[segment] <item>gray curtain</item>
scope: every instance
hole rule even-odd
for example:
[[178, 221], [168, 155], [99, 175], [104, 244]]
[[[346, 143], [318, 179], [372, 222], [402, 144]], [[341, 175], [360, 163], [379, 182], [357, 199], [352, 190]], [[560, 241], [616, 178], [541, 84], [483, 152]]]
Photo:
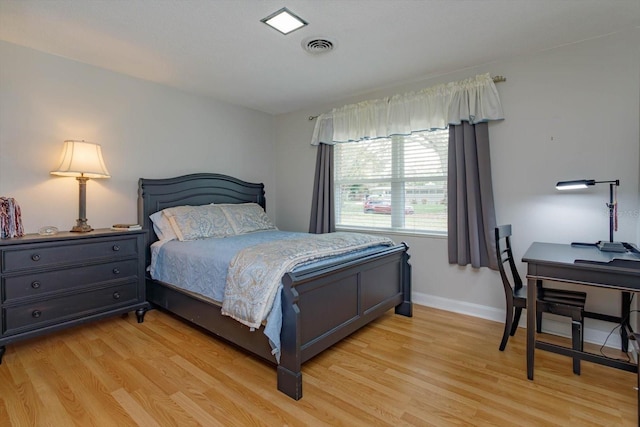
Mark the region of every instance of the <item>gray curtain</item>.
[[316, 163], [315, 176], [309, 232], [319, 234], [333, 232], [335, 231], [334, 192], [333, 163], [334, 147], [331, 145], [320, 143], [318, 147]]
[[486, 267], [498, 270], [494, 237], [494, 229], [496, 224], [491, 172], [488, 125], [486, 122], [473, 125], [463, 121], [460, 125], [449, 125], [448, 182], [448, 255], [450, 264], [466, 265], [471, 264], [473, 268]]

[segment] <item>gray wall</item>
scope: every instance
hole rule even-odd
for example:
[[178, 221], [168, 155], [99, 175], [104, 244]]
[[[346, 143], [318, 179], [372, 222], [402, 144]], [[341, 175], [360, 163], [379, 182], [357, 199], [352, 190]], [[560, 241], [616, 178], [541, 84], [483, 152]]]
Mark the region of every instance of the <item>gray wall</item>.
[[137, 178], [160, 178], [205, 171], [229, 174], [245, 180], [265, 182], [269, 192], [267, 200], [269, 213], [275, 220], [275, 119], [270, 115], [187, 93], [4, 42], [0, 42], [0, 195], [16, 198], [22, 209], [26, 232], [37, 232], [40, 226], [53, 225], [68, 231], [78, 216], [78, 185], [76, 179], [50, 176], [49, 172], [57, 166], [65, 139], [83, 139], [101, 144], [105, 163], [111, 175], [110, 179], [90, 180], [87, 185], [87, 218], [94, 228], [108, 227], [115, 222], [137, 222]]
[[[328, 111], [333, 107], [459, 80], [484, 72], [507, 76], [507, 81], [497, 85], [507, 120], [490, 124], [491, 151], [497, 216], [498, 223], [513, 223], [515, 236], [515, 252], [520, 258], [532, 241], [566, 242], [608, 240], [607, 185], [600, 185], [580, 193], [558, 193], [553, 186], [560, 180], [587, 178], [601, 180], [619, 179], [619, 230], [615, 236], [617, 240], [639, 243], [639, 161], [640, 28], [533, 54], [471, 68], [458, 72], [387, 89], [337, 103], [277, 117], [277, 203], [281, 208], [278, 219], [280, 227], [307, 231], [311, 201], [315, 148], [309, 145], [314, 123], [307, 117]], [[413, 270], [414, 298], [421, 303], [498, 320], [503, 320], [504, 298], [497, 273], [484, 269], [479, 270], [448, 265], [445, 238], [390, 235], [396, 241], [407, 241], [411, 248]], [[618, 312], [617, 294], [610, 291], [591, 290], [588, 302], [588, 309]], [[614, 325], [588, 321], [587, 338], [601, 343]], [[550, 323], [549, 328], [568, 332], [568, 325]], [[525, 267], [522, 263], [519, 267], [524, 275]]]

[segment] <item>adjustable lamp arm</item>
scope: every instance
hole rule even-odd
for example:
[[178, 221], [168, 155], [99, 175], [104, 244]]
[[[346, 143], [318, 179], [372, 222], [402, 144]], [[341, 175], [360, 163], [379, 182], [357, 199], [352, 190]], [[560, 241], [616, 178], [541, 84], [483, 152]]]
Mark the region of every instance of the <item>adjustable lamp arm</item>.
[[[609, 192], [609, 202], [605, 204], [609, 210], [609, 242], [614, 243], [614, 233], [615, 211], [616, 203], [614, 200], [614, 186], [620, 186], [620, 180], [613, 180], [597, 181], [592, 179], [588, 180], [584, 179], [583, 180], [561, 181], [556, 184], [556, 189], [561, 190], [566, 190], [583, 189], [596, 184], [603, 183], [609, 184], [610, 187]], [[601, 249], [602, 250], [621, 251], [621, 249], [617, 250], [611, 249]]]

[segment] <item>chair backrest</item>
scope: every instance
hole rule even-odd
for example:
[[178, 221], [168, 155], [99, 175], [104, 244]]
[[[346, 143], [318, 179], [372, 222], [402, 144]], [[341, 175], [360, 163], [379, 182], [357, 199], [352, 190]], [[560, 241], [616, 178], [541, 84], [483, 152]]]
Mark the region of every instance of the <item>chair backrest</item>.
[[[505, 292], [512, 295], [513, 292], [522, 288], [522, 281], [516, 267], [511, 246], [511, 242], [512, 228], [510, 224], [502, 225], [495, 228], [495, 237], [497, 261]], [[509, 267], [509, 272], [505, 268], [505, 263], [508, 263]], [[510, 272], [511, 279], [508, 277]]]

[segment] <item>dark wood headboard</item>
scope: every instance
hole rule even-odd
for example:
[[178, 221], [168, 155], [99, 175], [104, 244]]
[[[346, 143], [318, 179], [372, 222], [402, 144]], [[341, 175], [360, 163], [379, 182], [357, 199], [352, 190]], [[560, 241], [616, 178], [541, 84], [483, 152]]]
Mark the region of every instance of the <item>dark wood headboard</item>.
[[236, 178], [220, 174], [206, 173], [199, 173], [164, 179], [150, 179], [140, 178], [138, 192], [138, 221], [147, 232], [146, 259], [146, 265], [150, 265], [150, 245], [158, 240], [149, 217], [152, 213], [171, 207], [185, 205], [203, 205], [213, 203], [243, 203], [254, 202], [266, 209], [266, 203], [263, 183], [249, 183]]

